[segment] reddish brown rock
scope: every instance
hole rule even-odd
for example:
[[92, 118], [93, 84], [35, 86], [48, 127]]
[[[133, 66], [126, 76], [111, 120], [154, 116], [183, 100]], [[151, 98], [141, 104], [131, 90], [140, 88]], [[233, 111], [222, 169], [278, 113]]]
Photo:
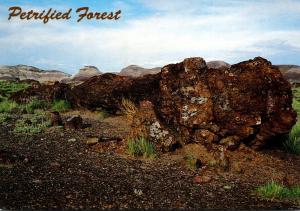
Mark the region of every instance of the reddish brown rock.
[[162, 69], [160, 85], [160, 98], [157, 112], [167, 125], [176, 129], [180, 142], [184, 144], [194, 141], [203, 142], [216, 142], [229, 136], [234, 136], [250, 145], [257, 147], [262, 146], [267, 142], [278, 135], [288, 133], [296, 121], [296, 114], [291, 107], [292, 97], [291, 86], [282, 76], [279, 70], [266, 60], [259, 57], [252, 60], [244, 62], [228, 67], [217, 69], [211, 69], [207, 68], [204, 60], [200, 58], [193, 58], [187, 59], [178, 64], [167, 65]]
[[19, 103], [27, 103], [31, 101], [33, 97], [40, 100], [44, 100], [48, 102], [51, 102], [57, 99], [62, 99], [68, 101], [72, 101], [73, 97], [73, 95], [71, 91], [71, 88], [66, 84], [56, 82], [53, 84], [48, 84], [32, 83], [31, 82], [32, 86], [24, 90], [22, 90], [13, 94], [12, 93], [11, 99]]
[[63, 124], [61, 117], [59, 113], [60, 112], [53, 111], [55, 112], [51, 112], [50, 114], [51, 126], [62, 126]]
[[153, 101], [157, 100], [157, 94], [159, 89], [159, 85], [160, 75], [147, 75], [143, 77], [139, 78], [131, 78], [123, 76], [119, 76], [111, 73], [107, 73], [100, 76], [96, 76], [77, 86], [72, 89], [72, 91], [75, 96], [72, 103], [77, 106], [80, 106], [93, 109], [100, 107], [107, 110], [111, 112], [115, 112], [120, 109], [121, 105], [122, 98], [126, 98], [131, 100], [137, 104], [141, 101], [145, 99], [150, 99]]
[[156, 145], [159, 150], [165, 152], [174, 150], [179, 143], [177, 139], [173, 135], [172, 131], [166, 126], [162, 124], [160, 120], [158, 119], [156, 114], [154, 110], [154, 105], [149, 101], [141, 101], [140, 106], [133, 119], [131, 126], [132, 128], [132, 132], [131, 136], [134, 137], [142, 136]]

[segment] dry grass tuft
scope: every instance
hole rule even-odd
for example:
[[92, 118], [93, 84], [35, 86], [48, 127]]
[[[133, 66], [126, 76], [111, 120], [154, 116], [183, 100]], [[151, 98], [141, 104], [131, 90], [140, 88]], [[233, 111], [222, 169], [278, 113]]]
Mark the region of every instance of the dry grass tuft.
[[128, 121], [132, 122], [134, 117], [138, 110], [138, 109], [132, 101], [128, 99], [122, 98], [121, 108], [121, 112], [127, 117]]

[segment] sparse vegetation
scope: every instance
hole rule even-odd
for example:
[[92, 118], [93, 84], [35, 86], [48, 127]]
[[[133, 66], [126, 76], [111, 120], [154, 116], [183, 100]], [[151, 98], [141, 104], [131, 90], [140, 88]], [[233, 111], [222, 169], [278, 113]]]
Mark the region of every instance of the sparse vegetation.
[[27, 113], [35, 113], [33, 112], [37, 109], [45, 109], [50, 106], [45, 101], [36, 99], [35, 97], [31, 102], [25, 105], [24, 106], [25, 109]]
[[71, 109], [71, 107], [70, 103], [66, 102], [68, 101], [62, 100], [56, 100], [53, 102], [52, 109], [53, 111], [62, 112], [63, 112], [67, 111]]
[[300, 199], [300, 186], [289, 188], [279, 184], [273, 181], [272, 181], [268, 183], [259, 187], [258, 187], [256, 191], [259, 196], [263, 198], [276, 199]]
[[46, 128], [50, 126], [50, 122], [46, 115], [45, 115], [42, 113], [37, 113], [33, 114], [27, 114], [22, 116], [22, 119], [17, 120], [14, 130], [15, 133], [30, 134], [40, 133], [41, 132]]
[[20, 83], [8, 81], [4, 81], [0, 80], [0, 93], [7, 93], [5, 94], [9, 95], [16, 92], [20, 91], [27, 88], [31, 86], [30, 84], [24, 83]]
[[128, 142], [128, 152], [130, 155], [137, 156], [142, 156], [145, 158], [154, 158], [156, 154], [154, 145], [143, 137], [138, 137], [140, 138], [133, 139], [129, 139]]
[[286, 151], [295, 154], [300, 154], [300, 124], [298, 121], [292, 129], [290, 133], [287, 137], [284, 143], [284, 147]]
[[18, 104], [16, 102], [6, 99], [0, 102], [0, 113], [6, 113], [10, 112], [14, 109], [18, 107]]
[[131, 121], [133, 120], [134, 116], [138, 110], [138, 109], [133, 102], [128, 99], [123, 98], [122, 101], [121, 110], [123, 114], [127, 116], [128, 120]]
[[10, 115], [6, 113], [0, 113], [0, 124], [1, 124], [5, 122], [10, 119]]
[[187, 168], [191, 170], [195, 170], [197, 168], [196, 165], [197, 159], [191, 154], [189, 154], [188, 156], [187, 154], [186, 161]]

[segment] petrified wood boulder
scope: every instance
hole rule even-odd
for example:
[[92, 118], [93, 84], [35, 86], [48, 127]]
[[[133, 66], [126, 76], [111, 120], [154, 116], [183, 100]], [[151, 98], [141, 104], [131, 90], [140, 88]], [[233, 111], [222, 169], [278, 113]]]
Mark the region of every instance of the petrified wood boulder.
[[232, 147], [242, 140], [248, 144], [257, 147], [264, 145], [269, 140], [279, 135], [288, 133], [296, 121], [296, 114], [292, 108], [292, 93], [290, 84], [285, 80], [279, 70], [268, 61], [259, 57], [252, 60], [244, 62], [234, 65], [229, 68], [212, 69], [208, 69], [205, 62], [202, 58], [189, 58], [178, 64], [167, 65], [162, 69], [160, 85], [160, 98], [157, 108], [157, 113], [165, 124], [174, 129], [179, 136], [181, 143], [198, 142], [208, 145], [215, 144], [228, 144]]

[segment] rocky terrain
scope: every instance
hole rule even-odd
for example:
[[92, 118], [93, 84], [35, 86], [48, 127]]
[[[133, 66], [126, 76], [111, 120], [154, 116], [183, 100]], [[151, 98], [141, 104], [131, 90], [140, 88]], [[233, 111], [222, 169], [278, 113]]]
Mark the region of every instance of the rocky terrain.
[[[2, 82], [0, 92], [0, 207], [7, 209], [108, 209], [130, 208], [155, 209], [161, 208], [226, 209], [297, 209], [300, 205], [300, 171], [299, 142], [300, 129], [294, 140], [291, 130], [297, 127], [297, 114], [292, 106], [293, 97], [292, 86], [283, 76], [279, 69], [264, 58], [259, 57], [232, 65], [220, 62], [208, 64], [202, 57], [186, 58], [180, 63], [166, 65], [157, 73], [137, 77], [108, 73], [100, 74], [84, 80], [80, 84], [52, 83], [40, 83], [36, 81], [18, 82], [11, 85]], [[280, 189], [284, 195], [267, 197], [259, 194], [258, 188], [273, 181], [286, 187]], [[287, 188], [298, 188], [290, 193]]]

